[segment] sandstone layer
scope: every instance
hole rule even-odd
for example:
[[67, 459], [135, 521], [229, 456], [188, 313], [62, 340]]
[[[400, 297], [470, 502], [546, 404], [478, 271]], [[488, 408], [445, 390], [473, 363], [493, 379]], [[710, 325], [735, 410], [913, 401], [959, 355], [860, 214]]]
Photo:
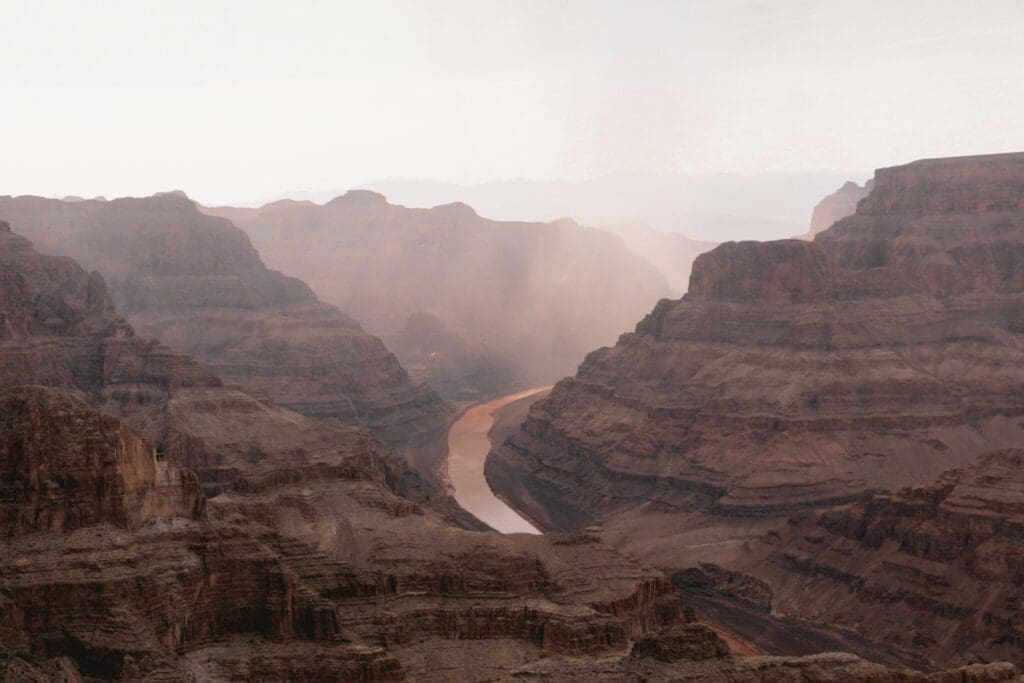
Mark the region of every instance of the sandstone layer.
[[[858, 210], [809, 242], [727, 243], [697, 258], [686, 297], [663, 301], [613, 348], [591, 352], [575, 377], [559, 383], [547, 399], [533, 406], [522, 429], [491, 455], [487, 474], [499, 492], [548, 528], [576, 528], [599, 521], [613, 542], [672, 572], [706, 562], [749, 573], [772, 589], [783, 579], [762, 565], [766, 544], [788, 544], [794, 520], [811, 511], [875, 500], [875, 493], [928, 484], [950, 468], [968, 467], [983, 455], [1024, 444], [1024, 154], [923, 161], [877, 171], [871, 194], [856, 205]], [[893, 623], [916, 637], [897, 649], [941, 664], [988, 651], [1024, 660], [1016, 629], [964, 581], [949, 575], [949, 586], [989, 628], [960, 630], [956, 648], [940, 644], [948, 630], [942, 620]], [[833, 593], [802, 590], [791, 583], [788, 601], [769, 601], [774, 612], [828, 621]], [[890, 617], [885, 598], [873, 602], [873, 616], [844, 621], [865, 636], [895, 646], [897, 639], [871, 621]], [[885, 558], [867, 551], [857, 556], [833, 554], [834, 571], [855, 575]], [[991, 572], [1018, 586], [1017, 570], [994, 561]], [[994, 479], [988, 496], [1002, 496]]]
[[[200, 213], [195, 204], [178, 192], [139, 199], [63, 201], [32, 197], [0, 198], [0, 215], [44, 253], [73, 257], [86, 268], [103, 274], [115, 306], [141, 335], [156, 338], [206, 364], [224, 383], [259, 399], [313, 418], [337, 420], [347, 425], [362, 427], [387, 447], [403, 454], [430, 479], [437, 466], [451, 409], [428, 386], [412, 380], [379, 339], [364, 332], [356, 322], [337, 309], [320, 301], [304, 282], [266, 268], [246, 234], [226, 220]], [[299, 264], [292, 272], [305, 273]]]
[[415, 314], [429, 314], [441, 322], [447, 331], [494, 362], [480, 368], [480, 378], [475, 387], [466, 386], [462, 368], [455, 368], [454, 376], [440, 380], [412, 354], [399, 355], [402, 362], [420, 368], [441, 387], [456, 386], [462, 399], [474, 388], [478, 397], [487, 395], [496, 373], [513, 373], [502, 391], [547, 383], [572, 372], [590, 348], [613, 342], [617, 335], [661, 297], [672, 293], [667, 283], [650, 263], [630, 252], [617, 237], [564, 220], [546, 223], [492, 221], [481, 217], [469, 206], [459, 203], [424, 209], [390, 205], [382, 195], [356, 189], [323, 205], [286, 200], [255, 209], [205, 209], [230, 218], [247, 231], [269, 264], [285, 272], [300, 273], [323, 299], [350, 313], [372, 332], [392, 340]]
[[[11, 232], [6, 223], [0, 223], [0, 387], [24, 384], [46, 385], [75, 391], [101, 411], [122, 419], [146, 437], [168, 461], [195, 470], [208, 493], [214, 493], [244, 474], [261, 475], [308, 465], [341, 466], [353, 458], [378, 457], [369, 439], [362, 431], [334, 422], [320, 421], [263, 403], [237, 389], [227, 388], [210, 369], [187, 356], [152, 340], [140, 338], [116, 310], [107, 293], [103, 277], [96, 272], [89, 274], [69, 258], [39, 254], [28, 240]], [[395, 487], [423, 498], [438, 489], [425, 484], [388, 454], [389, 477]]]
[[707, 626], [688, 622], [666, 576], [633, 564], [590, 535], [502, 536], [458, 530], [413, 503], [392, 495], [370, 468], [343, 473], [300, 468], [273, 480], [242, 480], [204, 506], [195, 476], [163, 463], [139, 435], [65, 391], [38, 387], [17, 387], [0, 392], [4, 418], [0, 433], [20, 457], [2, 459], [4, 481], [23, 481], [24, 491], [3, 490], [4, 518], [38, 522], [12, 528], [0, 545], [0, 670], [8, 680], [65, 681], [221, 681], [238, 680], [377, 681], [524, 680], [792, 680], [795, 672], [804, 680], [999, 681], [1019, 678], [1012, 666], [998, 665], [946, 673], [944, 679], [882, 668], [841, 654], [801, 659], [737, 658]]
[[458, 530], [412, 502], [393, 496], [372, 466], [347, 470], [297, 466], [275, 477], [246, 477], [205, 505], [195, 476], [165, 464], [137, 433], [66, 392], [39, 387], [16, 387], [0, 393], [3, 479], [4, 562], [0, 566], [0, 645], [30, 658], [69, 657], [83, 676], [104, 679], [154, 680], [303, 678], [309, 680], [397, 680], [424, 675], [441, 681], [444, 646], [430, 647], [431, 641], [488, 639], [495, 655], [480, 670], [550, 653], [581, 654], [625, 649], [632, 638], [684, 620], [666, 576], [634, 565], [590, 537], [511, 538]]

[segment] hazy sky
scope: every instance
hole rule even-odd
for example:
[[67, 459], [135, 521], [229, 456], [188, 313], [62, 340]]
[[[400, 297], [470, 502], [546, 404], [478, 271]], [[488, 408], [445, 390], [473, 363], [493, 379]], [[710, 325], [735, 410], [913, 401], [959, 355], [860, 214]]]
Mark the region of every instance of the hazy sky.
[[507, 178], [586, 178], [624, 169], [652, 172], [731, 172], [876, 167], [928, 156], [1024, 150], [1024, 1], [867, 0], [525, 1], [195, 2], [63, 2], [0, 0], [0, 194], [139, 195], [176, 187], [205, 202], [258, 199], [293, 190], [344, 187], [391, 175], [468, 183]]

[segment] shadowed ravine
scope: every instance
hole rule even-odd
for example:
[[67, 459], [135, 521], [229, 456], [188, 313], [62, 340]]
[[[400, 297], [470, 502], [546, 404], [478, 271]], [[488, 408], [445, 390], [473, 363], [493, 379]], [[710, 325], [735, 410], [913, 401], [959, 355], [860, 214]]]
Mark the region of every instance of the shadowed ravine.
[[550, 386], [541, 386], [514, 393], [483, 403], [472, 406], [450, 427], [448, 439], [448, 475], [454, 490], [455, 499], [463, 508], [502, 534], [520, 532], [536, 534], [541, 532], [493, 493], [484, 476], [485, 459], [491, 447], [488, 433], [494, 422], [493, 413], [506, 405], [550, 389]]

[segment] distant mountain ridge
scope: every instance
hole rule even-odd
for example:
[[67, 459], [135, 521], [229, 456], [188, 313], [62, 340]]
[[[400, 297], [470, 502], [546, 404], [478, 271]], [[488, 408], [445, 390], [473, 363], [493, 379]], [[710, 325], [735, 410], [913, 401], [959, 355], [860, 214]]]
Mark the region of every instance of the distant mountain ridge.
[[[390, 204], [382, 194], [365, 190], [352, 190], [323, 204], [282, 200], [257, 209], [218, 207], [203, 210], [229, 218], [247, 231], [270, 266], [287, 273], [300, 273], [322, 298], [342, 308], [399, 351], [401, 360], [452, 399], [470, 400], [492, 392], [553, 381], [572, 372], [590, 348], [614, 342], [621, 328], [632, 324], [652, 303], [673, 291], [652, 263], [630, 251], [618, 236], [565, 219], [546, 223], [489, 220], [461, 201], [426, 209]], [[433, 349], [409, 339], [410, 317], [430, 316], [430, 338], [438, 343]], [[451, 354], [475, 358], [475, 377], [452, 368]]]

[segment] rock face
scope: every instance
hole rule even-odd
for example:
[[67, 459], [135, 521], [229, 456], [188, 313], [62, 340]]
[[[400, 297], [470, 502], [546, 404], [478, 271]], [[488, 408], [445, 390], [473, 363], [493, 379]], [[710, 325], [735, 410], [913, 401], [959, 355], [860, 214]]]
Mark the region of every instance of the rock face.
[[413, 381], [379, 339], [364, 332], [357, 323], [335, 308], [319, 301], [304, 282], [267, 269], [245, 233], [225, 220], [200, 213], [194, 203], [178, 192], [141, 199], [95, 200], [70, 202], [32, 197], [0, 198], [0, 216], [33, 241], [40, 251], [71, 257], [105, 277], [114, 303], [140, 334], [155, 337], [203, 362], [228, 384], [260, 399], [313, 418], [335, 420], [366, 429], [385, 446], [403, 453], [432, 477], [451, 410], [429, 387]]
[[[789, 519], [806, 511], [868, 501], [878, 491], [925, 485], [950, 468], [966, 466], [988, 452], [1017, 447], [1024, 441], [1024, 153], [998, 156], [924, 161], [876, 172], [873, 191], [852, 214], [809, 242], [727, 243], [696, 259], [688, 293], [682, 300], [662, 302], [613, 348], [592, 352], [574, 378], [559, 383], [547, 399], [533, 406], [522, 430], [491, 455], [487, 473], [495, 488], [548, 528], [573, 528], [600, 520], [609, 539], [666, 569], [677, 570], [707, 561], [772, 582], [770, 572], [759, 567], [758, 542], [788, 538]], [[833, 596], [794, 589], [789, 603], [772, 602], [773, 609], [815, 618], [824, 613], [803, 605], [821, 605]], [[965, 632], [964, 648], [985, 638], [1015, 642], [1014, 659], [1024, 660], [1014, 625], [997, 626], [998, 635]], [[955, 661], [950, 649], [929, 642], [932, 633], [905, 649], [938, 662]], [[854, 577], [865, 565], [835, 556], [835, 562]], [[961, 596], [982, 614], [991, 611], [969, 592]], [[1012, 584], [1015, 570], [991, 568]], [[886, 639], [864, 619], [866, 636]], [[949, 576], [952, 592], [969, 586]]]
[[[167, 461], [195, 470], [207, 491], [213, 493], [242, 475], [265, 476], [295, 467], [318, 464], [338, 466], [354, 458], [364, 460], [378, 457], [361, 431], [340, 424], [317, 421], [283, 409], [271, 407], [238, 390], [225, 387], [217, 376], [191, 358], [151, 340], [136, 337], [133, 328], [118, 316], [99, 273], [88, 274], [70, 258], [40, 255], [25, 238], [11, 232], [5, 222], [0, 227], [0, 387], [34, 383], [77, 391], [94, 407], [121, 419], [141, 433]], [[427, 495], [414, 476], [399, 482], [397, 465], [391, 478], [396, 486]]]
[[852, 181], [848, 181], [840, 188], [820, 201], [813, 209], [809, 231], [800, 239], [812, 240], [814, 236], [830, 227], [839, 220], [855, 213], [858, 202], [871, 192], [874, 180], [868, 180], [863, 187]]
[[0, 392], [0, 468], [5, 473], [0, 492], [0, 535], [10, 536], [36, 532], [61, 532], [103, 523], [131, 529], [152, 518], [177, 516], [198, 519], [205, 503], [197, 478], [191, 471], [174, 468], [157, 459], [154, 450], [134, 432], [114, 418], [93, 412], [83, 401], [60, 391], [38, 387], [21, 387]]
[[2, 543], [0, 646], [31, 663], [32, 659], [68, 658], [71, 670], [92, 678], [142, 680], [225, 680], [299, 677], [308, 680], [445, 680], [444, 656], [464, 640], [485, 642], [493, 657], [474, 665], [465, 679], [552, 653], [575, 655], [625, 650], [632, 638], [684, 620], [666, 576], [631, 564], [591, 537], [510, 538], [455, 529], [414, 504], [390, 494], [374, 471], [358, 468], [348, 473], [297, 467], [275, 480], [244, 479], [204, 507], [196, 477], [158, 460], [153, 450], [132, 430], [63, 391], [22, 386], [0, 392], [3, 481], [2, 504], [5, 539]]
[[[0, 542], [0, 671], [10, 680], [162, 680], [446, 681], [547, 679], [616, 681], [641, 675], [647, 680], [751, 680], [751, 676], [803, 674], [803, 680], [927, 680], [924, 675], [888, 670], [845, 655], [798, 659], [736, 658], [708, 626], [688, 622], [666, 576], [633, 564], [587, 535], [503, 536], [456, 530], [423, 509], [388, 492], [373, 471], [329, 472], [301, 468], [273, 481], [242, 481], [204, 506], [194, 476], [161, 463], [136, 433], [61, 390], [22, 386], [0, 392], [4, 444], [13, 444], [19, 457], [1, 459], [3, 482], [45, 477], [45, 487], [3, 494], [4, 520], [35, 520]], [[1004, 664], [947, 673], [957, 681], [1013, 680], [1018, 672]], [[158, 507], [143, 492], [161, 495]]]
[[468, 387], [462, 368], [439, 378], [443, 364], [423, 364], [420, 350], [399, 354], [403, 364], [419, 368], [440, 387], [455, 387], [454, 396], [474, 390], [478, 395], [489, 394], [495, 378], [513, 372], [503, 389], [542, 384], [570, 374], [590, 348], [613, 342], [619, 331], [671, 290], [653, 266], [626, 249], [621, 241], [601, 231], [581, 227], [568, 220], [545, 223], [498, 222], [481, 218], [466, 204], [452, 204], [424, 210], [390, 205], [381, 194], [354, 190], [323, 205], [283, 200], [257, 209], [205, 209], [231, 218], [249, 233], [269, 264], [286, 272], [302, 274], [321, 297], [349, 312], [371, 331], [387, 339], [399, 338], [411, 315], [427, 314], [441, 321], [446, 330], [494, 362], [480, 368], [476, 387]]
[[1024, 573], [1024, 451], [1013, 449], [989, 453], [964, 468], [947, 472], [932, 483], [825, 512], [803, 522], [785, 541], [773, 544], [764, 569], [774, 587], [773, 602], [777, 609], [848, 625], [907, 651], [923, 651], [930, 661], [991, 661], [997, 659], [1020, 660], [1024, 639], [1020, 580]]

